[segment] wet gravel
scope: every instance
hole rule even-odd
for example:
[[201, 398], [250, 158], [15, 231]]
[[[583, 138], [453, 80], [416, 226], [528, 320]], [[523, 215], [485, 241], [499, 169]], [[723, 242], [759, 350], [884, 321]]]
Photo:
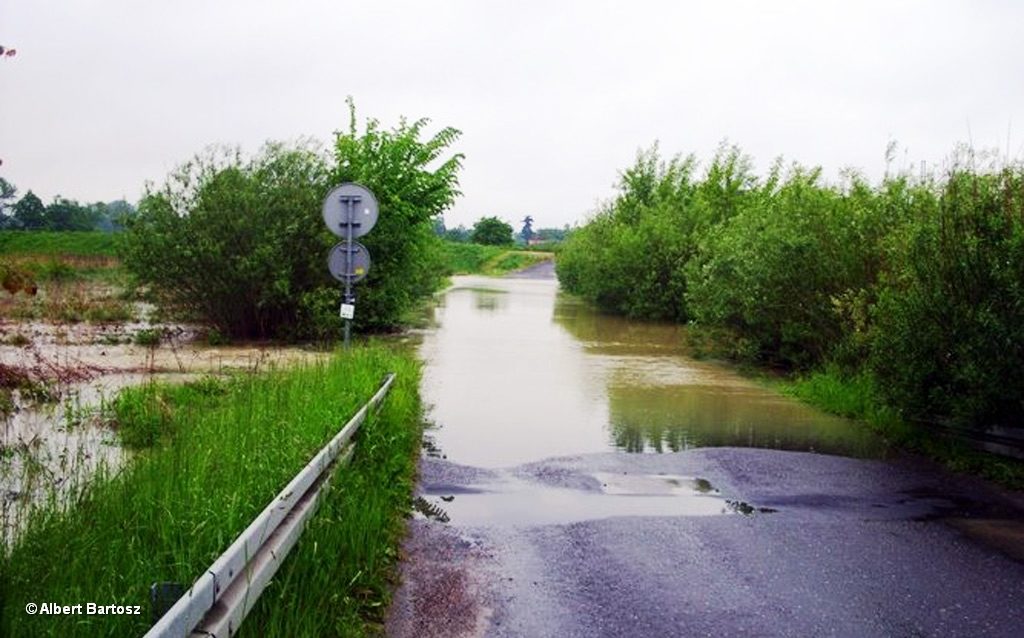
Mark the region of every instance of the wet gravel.
[[[494, 473], [476, 471], [435, 458], [423, 459], [421, 493], [439, 505], [453, 505], [476, 485], [503, 475], [538, 486], [594, 493], [594, 475], [675, 475], [705, 478], [723, 499], [750, 505], [748, 516], [731, 509], [718, 516], [614, 516], [554, 525], [515, 523], [464, 526], [454, 513], [448, 523], [415, 519], [406, 547], [403, 581], [387, 627], [392, 636], [1020, 636], [1024, 621], [1024, 545], [988, 541], [1016, 537], [1024, 528], [1021, 495], [997, 491], [980, 482], [950, 475], [920, 460], [867, 461], [808, 453], [728, 448], [716, 448], [666, 454], [600, 454], [554, 459]], [[540, 489], [536, 508], [548, 507]], [[978, 529], [997, 529], [999, 534], [976, 533]]]

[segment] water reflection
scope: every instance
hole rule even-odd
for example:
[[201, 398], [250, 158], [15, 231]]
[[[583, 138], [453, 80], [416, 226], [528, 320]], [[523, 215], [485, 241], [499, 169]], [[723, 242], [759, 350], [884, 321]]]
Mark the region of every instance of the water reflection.
[[831, 417], [761, 387], [721, 365], [693, 360], [686, 355], [685, 328], [676, 325], [638, 322], [598, 314], [580, 302], [558, 293], [555, 281], [460, 277], [434, 310], [435, 328], [425, 335], [421, 351], [425, 363], [423, 393], [440, 428], [433, 433], [437, 444], [453, 462], [484, 467], [510, 466], [551, 457], [614, 450], [633, 452], [677, 451], [699, 446], [736, 446], [815, 451], [867, 457], [881, 453], [882, 445], [871, 434], [847, 420]]
[[613, 385], [608, 388], [611, 433], [616, 446], [629, 452], [662, 451], [679, 451], [695, 447], [733, 446], [802, 451], [815, 451], [861, 457], [878, 455], [883, 449], [880, 441], [848, 420], [825, 415], [804, 405], [755, 387], [744, 388], [697, 385], [673, 385], [657, 386]]

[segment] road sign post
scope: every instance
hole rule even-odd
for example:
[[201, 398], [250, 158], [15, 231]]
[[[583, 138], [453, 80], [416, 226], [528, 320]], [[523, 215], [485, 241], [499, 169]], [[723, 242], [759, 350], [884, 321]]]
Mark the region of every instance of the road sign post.
[[378, 221], [379, 209], [376, 198], [369, 189], [357, 183], [343, 183], [330, 191], [324, 200], [322, 213], [324, 221], [330, 231], [344, 240], [333, 247], [328, 257], [328, 267], [332, 275], [344, 284], [344, 291], [339, 314], [345, 320], [344, 335], [345, 348], [349, 347], [351, 327], [355, 312], [355, 297], [352, 286], [364, 278], [368, 272], [371, 264], [368, 250], [360, 243], [353, 240], [368, 233]]

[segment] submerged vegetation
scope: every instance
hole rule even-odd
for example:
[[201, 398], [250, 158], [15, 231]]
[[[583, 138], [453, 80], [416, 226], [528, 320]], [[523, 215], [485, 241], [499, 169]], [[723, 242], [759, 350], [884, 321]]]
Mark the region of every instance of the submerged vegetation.
[[622, 174], [618, 195], [570, 237], [559, 256], [557, 271], [564, 287], [607, 311], [635, 317], [690, 322], [695, 332], [721, 352], [740, 361], [802, 373], [826, 369], [856, 392], [835, 403], [824, 389], [805, 385], [802, 394], [817, 393], [832, 411], [871, 418], [942, 421], [973, 428], [1024, 423], [1024, 273], [1024, 169], [1018, 166], [977, 167], [977, 158], [968, 152], [943, 175], [892, 175], [875, 185], [852, 173], [837, 184], [825, 183], [819, 170], [776, 163], [764, 178], [753, 173], [750, 160], [734, 147], [723, 147], [702, 172], [694, 157], [662, 160], [656, 147], [639, 154], [636, 164]]
[[[120, 472], [99, 475], [68, 503], [55, 497], [35, 508], [17, 542], [0, 554], [0, 635], [140, 635], [149, 627], [149, 585], [155, 582], [192, 583], [306, 462], [376, 390], [386, 372], [397, 372], [396, 382], [377, 415], [363, 424], [352, 464], [336, 472], [320, 510], [241, 631], [279, 636], [358, 635], [379, 628], [389, 593], [397, 547], [409, 501], [420, 434], [420, 409], [417, 392], [418, 368], [410, 352], [372, 345], [355, 348], [324, 363], [227, 380], [207, 380], [179, 387], [145, 386], [124, 392], [109, 409], [122, 440], [139, 451]], [[99, 601], [143, 607], [142, 616], [27, 616], [22, 610], [29, 601]]]

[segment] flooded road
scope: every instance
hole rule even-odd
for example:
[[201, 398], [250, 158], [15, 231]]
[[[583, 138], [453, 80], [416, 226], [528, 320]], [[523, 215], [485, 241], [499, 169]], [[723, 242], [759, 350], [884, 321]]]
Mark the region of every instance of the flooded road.
[[686, 355], [683, 328], [674, 325], [639, 323], [596, 313], [581, 303], [558, 294], [555, 280], [504, 279], [460, 277], [435, 309], [436, 330], [426, 336], [421, 351], [425, 363], [423, 393], [438, 429], [432, 434], [437, 445], [453, 462], [489, 468], [506, 467], [557, 456], [618, 450], [633, 452], [677, 451], [706, 446], [760, 447], [868, 457], [882, 455], [885, 447], [872, 434], [842, 418], [832, 417], [766, 389], [718, 364], [697, 361]]
[[1024, 616], [1024, 499], [894, 452], [856, 423], [831, 417], [766, 389], [724, 366], [687, 357], [683, 329], [599, 315], [559, 293], [554, 279], [495, 279], [460, 277], [440, 300], [420, 349], [425, 364], [422, 393], [435, 426], [428, 431], [402, 573], [386, 629], [392, 636], [1018, 636]]

